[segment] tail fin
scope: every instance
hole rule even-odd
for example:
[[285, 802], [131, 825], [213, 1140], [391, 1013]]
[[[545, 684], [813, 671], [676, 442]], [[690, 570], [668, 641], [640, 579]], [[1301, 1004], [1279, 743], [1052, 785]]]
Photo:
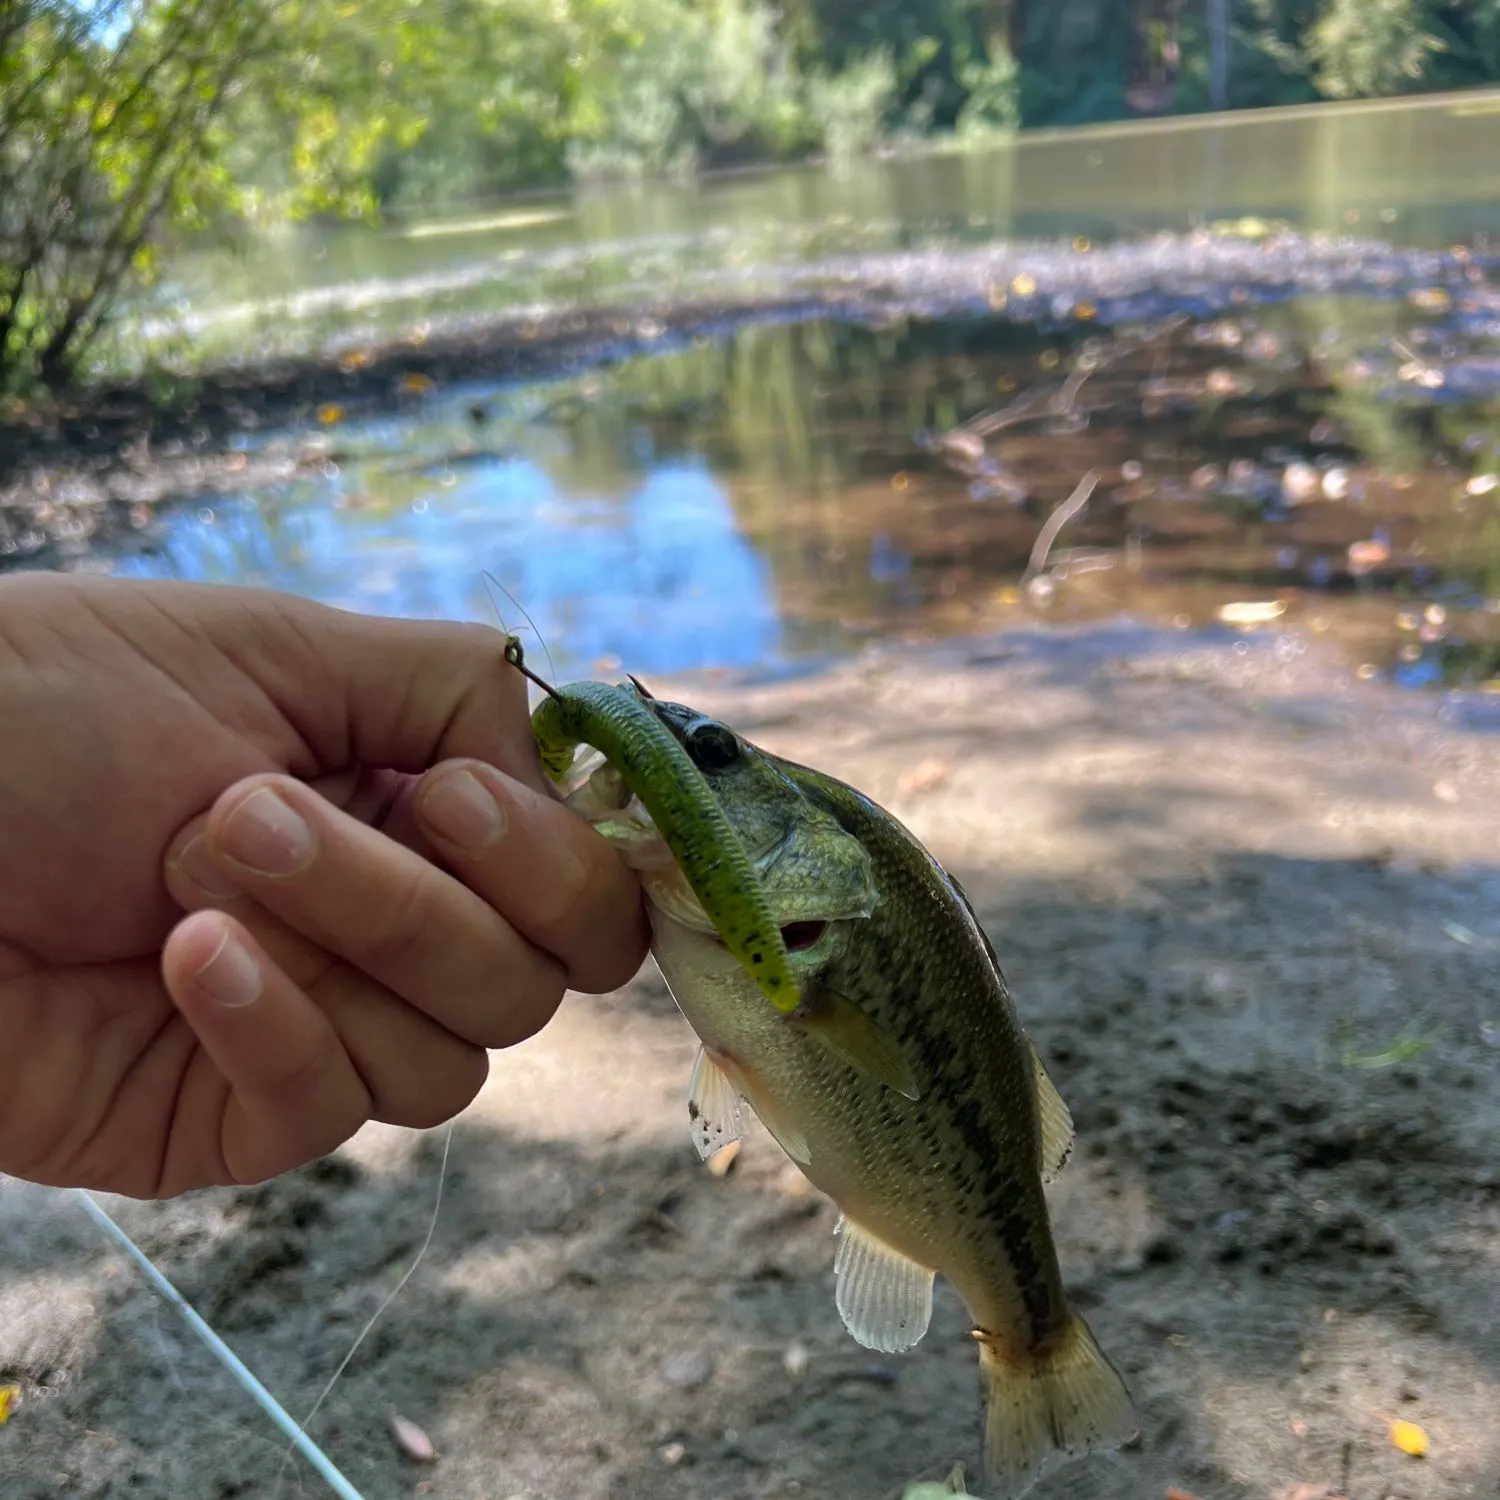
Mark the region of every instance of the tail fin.
[[1013, 1352], [980, 1331], [974, 1334], [980, 1346], [981, 1376], [986, 1398], [985, 1475], [1006, 1500], [1016, 1500], [1057, 1460], [1125, 1442], [1137, 1431], [1135, 1408], [1123, 1380], [1100, 1349], [1083, 1318], [1073, 1315], [1063, 1333], [1044, 1353]]

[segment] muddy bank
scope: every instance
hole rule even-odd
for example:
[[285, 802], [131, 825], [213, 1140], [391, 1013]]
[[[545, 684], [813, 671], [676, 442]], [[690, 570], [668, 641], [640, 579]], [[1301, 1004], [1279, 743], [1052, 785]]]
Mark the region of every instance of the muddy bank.
[[[1078, 1121], [1078, 1152], [1052, 1195], [1067, 1283], [1135, 1388], [1145, 1421], [1138, 1446], [1066, 1468], [1035, 1491], [1040, 1500], [1141, 1500], [1176, 1486], [1205, 1500], [1493, 1498], [1500, 1471], [1500, 975], [1500, 742], [1468, 729], [1442, 700], [1349, 686], [1346, 672], [1292, 636], [1212, 640], [1118, 628], [1043, 634], [1016, 632], [920, 653], [874, 653], [831, 672], [779, 683], [703, 678], [650, 684], [724, 715], [756, 740], [845, 775], [903, 816], [970, 887], [1030, 1027]], [[545, 1500], [888, 1500], [910, 1479], [978, 1458], [977, 1374], [960, 1307], [941, 1286], [932, 1331], [912, 1355], [874, 1359], [844, 1336], [832, 1303], [832, 1214], [758, 1128], [723, 1181], [696, 1164], [683, 1099], [694, 1043], [650, 970], [617, 996], [570, 999], [542, 1036], [495, 1059], [490, 1085], [457, 1126], [442, 1215], [427, 1260], [357, 1355], [313, 1428], [369, 1500], [421, 1495]], [[263, 1420], [65, 1197], [7, 1182], [0, 1189], [0, 1378], [23, 1388], [0, 1442], [7, 1500], [55, 1495], [210, 1497], [321, 1494], [311, 1473], [276, 1481], [281, 1449]], [[303, 1413], [426, 1234], [442, 1137], [371, 1128], [331, 1161], [267, 1186], [156, 1206], [114, 1203], [123, 1220], [277, 1395]], [[392, 1409], [421, 1424], [442, 1456], [424, 1466], [399, 1454], [385, 1426]], [[1387, 1441], [1385, 1416], [1419, 1422], [1432, 1450], [1416, 1461]]]
[[1101, 247], [1001, 242], [977, 248], [849, 255], [795, 264], [696, 273], [667, 296], [639, 294], [592, 306], [547, 303], [461, 317], [426, 316], [395, 340], [374, 344], [334, 340], [300, 358], [264, 360], [251, 352], [233, 365], [159, 372], [149, 378], [97, 384], [69, 400], [28, 410], [0, 407], [0, 487], [34, 470], [83, 470], [98, 476], [164, 445], [167, 457], [216, 451], [229, 439], [271, 428], [317, 425], [319, 408], [335, 404], [351, 414], [398, 413], [433, 389], [532, 381], [664, 350], [756, 323], [833, 317], [872, 325], [907, 318], [999, 317], [1026, 327], [1077, 331], [1178, 317], [1205, 318], [1298, 297], [1446, 298], [1465, 319], [1496, 318], [1496, 293], [1485, 280], [1497, 257], [1477, 250], [1421, 251], [1358, 239], [1308, 238], [1269, 230], [1253, 238], [1225, 233], [1174, 235]]

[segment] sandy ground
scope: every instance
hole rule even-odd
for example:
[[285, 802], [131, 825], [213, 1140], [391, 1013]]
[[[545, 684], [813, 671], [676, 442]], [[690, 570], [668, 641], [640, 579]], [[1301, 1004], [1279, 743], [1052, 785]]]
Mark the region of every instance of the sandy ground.
[[[1440, 702], [1361, 684], [1290, 637], [1216, 642], [1121, 628], [878, 653], [812, 678], [756, 685], [702, 678], [652, 686], [721, 713], [754, 738], [851, 779], [905, 818], [972, 891], [1029, 1025], [1078, 1121], [1079, 1149], [1052, 1197], [1070, 1290], [1138, 1394], [1144, 1433], [1131, 1449], [1068, 1466], [1035, 1490], [1038, 1500], [1160, 1500], [1170, 1485], [1206, 1500], [1500, 1497], [1500, 741]], [[456, 1128], [442, 1214], [427, 1259], [351, 1364], [312, 1429], [368, 1499], [607, 1500], [731, 1497], [881, 1500], [978, 1453], [978, 1386], [961, 1307], [941, 1283], [932, 1333], [911, 1355], [875, 1359], [843, 1334], [832, 1301], [833, 1214], [758, 1129], [723, 1180], [696, 1163], [683, 1104], [693, 1040], [650, 970], [618, 996], [570, 999], [544, 1035], [495, 1059], [491, 1083]], [[321, 1496], [320, 1480], [288, 1466], [270, 1426], [66, 1196], [6, 1181], [0, 1191], [0, 1378], [23, 1388], [0, 1438], [0, 1496]], [[107, 1200], [194, 1303], [291, 1409], [302, 1414], [426, 1234], [443, 1138], [372, 1127], [335, 1158], [272, 1185], [154, 1206]], [[1377, 1053], [1410, 1025], [1431, 1041], [1415, 1058], [1383, 1067], [1351, 1066], [1344, 1048]], [[425, 1466], [401, 1455], [386, 1426], [392, 1410], [421, 1425], [441, 1456]], [[1432, 1444], [1424, 1460], [1396, 1451], [1382, 1417], [1420, 1422]]]

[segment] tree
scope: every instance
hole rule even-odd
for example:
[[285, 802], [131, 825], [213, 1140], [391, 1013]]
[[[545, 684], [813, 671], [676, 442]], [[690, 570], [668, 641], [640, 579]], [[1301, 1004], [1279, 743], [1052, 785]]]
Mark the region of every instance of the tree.
[[205, 143], [227, 103], [244, 58], [254, 55], [264, 31], [266, 12], [247, 0], [175, 0], [135, 7], [119, 0], [90, 4], [53, 0], [6, 0], [0, 12], [0, 389], [32, 380], [61, 385], [99, 332], [123, 290], [154, 267], [153, 235], [164, 218], [197, 229], [224, 199], [227, 185]]
[[1419, 0], [1333, 0], [1309, 33], [1306, 50], [1316, 68], [1315, 83], [1330, 98], [1393, 94], [1410, 90], [1421, 81], [1433, 54], [1441, 49], [1441, 42], [1425, 25], [1427, 7]]

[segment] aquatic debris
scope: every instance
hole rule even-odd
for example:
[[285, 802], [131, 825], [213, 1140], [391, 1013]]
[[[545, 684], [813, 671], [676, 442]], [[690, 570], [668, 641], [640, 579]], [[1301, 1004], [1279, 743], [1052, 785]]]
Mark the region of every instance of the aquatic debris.
[[794, 1340], [785, 1350], [782, 1356], [782, 1365], [788, 1375], [794, 1380], [800, 1380], [806, 1373], [810, 1359], [810, 1352], [805, 1344], [799, 1340]]
[[1068, 522], [1085, 508], [1102, 476], [1098, 469], [1090, 469], [1081, 478], [1071, 495], [1054, 509], [1040, 531], [1022, 579], [1023, 585], [1029, 585], [1042, 571], [1057, 537]]
[[1346, 1023], [1342, 1030], [1345, 1038], [1341, 1050], [1341, 1064], [1347, 1068], [1376, 1069], [1388, 1067], [1415, 1058], [1428, 1049], [1440, 1037], [1441, 1031], [1423, 1034], [1414, 1022], [1407, 1024], [1387, 1046], [1375, 1053], [1360, 1053], [1354, 1044], [1352, 1024]]
[[1220, 622], [1237, 627], [1251, 627], [1272, 622], [1284, 614], [1287, 607], [1285, 600], [1239, 601], [1226, 604], [1219, 608], [1216, 615]]
[[1282, 487], [1288, 501], [1294, 505], [1305, 504], [1319, 497], [1322, 492], [1322, 476], [1314, 466], [1305, 462], [1296, 462], [1287, 466], [1282, 475]]
[[390, 1430], [398, 1447], [404, 1455], [418, 1462], [426, 1463], [435, 1462], [438, 1456], [437, 1451], [431, 1440], [423, 1429], [409, 1419], [392, 1411], [388, 1419]]
[[4, 1425], [9, 1420], [16, 1402], [21, 1392], [21, 1387], [17, 1384], [0, 1385], [0, 1425]]
[[409, 373], [403, 377], [399, 383], [399, 389], [402, 394], [411, 395], [427, 394], [436, 389], [436, 384], [430, 377], [420, 373]]
[[1414, 1457], [1425, 1457], [1429, 1449], [1429, 1439], [1424, 1429], [1415, 1423], [1401, 1419], [1391, 1418], [1387, 1419], [1390, 1442], [1400, 1451]]
[[1367, 575], [1388, 563], [1391, 556], [1391, 549], [1388, 540], [1378, 537], [1350, 543], [1348, 550], [1348, 566], [1350, 574], [1356, 577]]
[[326, 426], [334, 425], [342, 421], [345, 414], [344, 408], [336, 403], [325, 403], [317, 408], [316, 416], [319, 423]]

